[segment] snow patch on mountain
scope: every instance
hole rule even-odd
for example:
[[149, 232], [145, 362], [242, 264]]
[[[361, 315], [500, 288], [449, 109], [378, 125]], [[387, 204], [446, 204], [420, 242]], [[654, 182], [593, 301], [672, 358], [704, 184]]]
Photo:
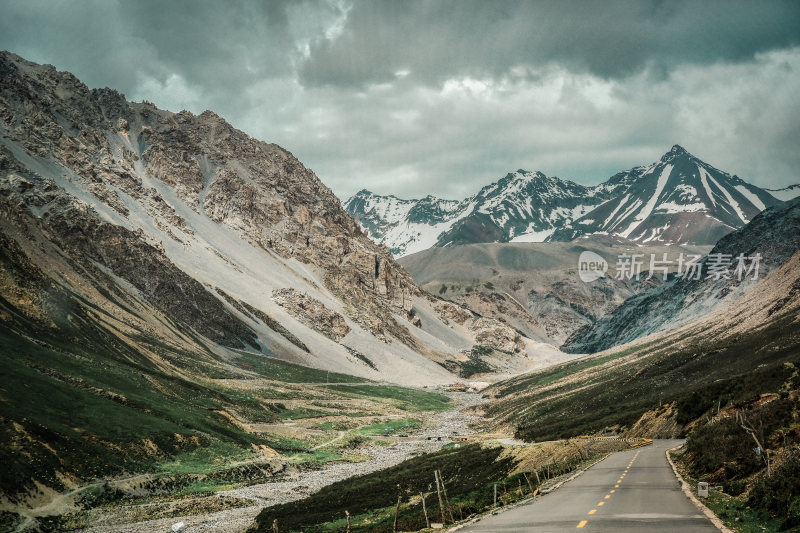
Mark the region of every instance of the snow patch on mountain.
[[708, 179], [710, 179], [713, 184], [724, 194], [729, 206], [732, 207], [744, 224], [748, 223], [748, 219], [737, 202], [733, 198], [728, 189], [724, 188], [710, 175], [707, 175]]
[[554, 230], [550, 229], [551, 230], [537, 231], [530, 231], [518, 236], [512, 238], [510, 242], [544, 242], [553, 234]]
[[712, 203], [713, 206], [716, 207], [716, 202], [712, 191], [708, 183], [708, 178], [709, 176], [705, 169], [702, 166], [698, 168], [700, 175], [701, 182], [708, 197]]
[[744, 196], [758, 208], [763, 211], [766, 207], [759, 197], [755, 194], [750, 191], [746, 186], [742, 185], [735, 185], [734, 188], [740, 192]]
[[644, 206], [642, 210], [637, 214], [633, 221], [626, 230], [620, 232], [620, 235], [627, 238], [631, 233], [635, 229], [639, 226], [639, 224], [649, 217], [657, 203], [663, 191], [673, 167], [673, 165], [666, 165], [663, 169], [658, 179], [655, 191]]

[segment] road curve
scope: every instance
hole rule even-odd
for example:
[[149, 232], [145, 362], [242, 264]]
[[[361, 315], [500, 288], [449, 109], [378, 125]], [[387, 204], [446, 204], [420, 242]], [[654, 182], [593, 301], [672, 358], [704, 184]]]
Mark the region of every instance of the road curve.
[[611, 532], [624, 531], [653, 533], [662, 532], [700, 533], [719, 531], [682, 492], [675, 476], [665, 457], [665, 451], [680, 444], [681, 440], [656, 440], [652, 445], [613, 454], [560, 488], [531, 502], [498, 514], [486, 517], [459, 530], [459, 532], [550, 532], [583, 530]]

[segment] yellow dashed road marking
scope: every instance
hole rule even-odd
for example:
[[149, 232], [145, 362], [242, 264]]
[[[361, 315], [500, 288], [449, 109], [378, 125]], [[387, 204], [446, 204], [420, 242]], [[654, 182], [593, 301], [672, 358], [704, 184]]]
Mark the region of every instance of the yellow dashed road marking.
[[593, 509], [589, 511], [588, 514], [591, 515], [595, 514], [597, 511], [597, 509]]
[[615, 494], [615, 490], [611, 489], [613, 490], [608, 491], [613, 494], [614, 492]]
[[604, 499], [610, 499], [611, 496], [607, 494], [607, 495], [604, 496]]
[[587, 520], [582, 520], [581, 523], [580, 521], [576, 527], [577, 528], [582, 528], [587, 524]]
[[597, 506], [602, 506], [606, 503], [602, 501], [600, 502], [598, 502]]

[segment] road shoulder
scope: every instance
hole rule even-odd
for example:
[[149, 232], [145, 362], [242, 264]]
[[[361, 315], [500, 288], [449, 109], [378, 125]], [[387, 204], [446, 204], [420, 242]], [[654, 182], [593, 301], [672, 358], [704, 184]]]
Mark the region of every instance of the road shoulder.
[[712, 523], [720, 531], [724, 533], [735, 533], [725, 526], [721, 519], [710, 509], [702, 503], [692, 491], [691, 487], [680, 474], [676, 466], [671, 457], [671, 452], [676, 451], [684, 445], [680, 445], [673, 448], [666, 450], [665, 454], [667, 460], [671, 467], [673, 472], [679, 481], [683, 492], [689, 499]]

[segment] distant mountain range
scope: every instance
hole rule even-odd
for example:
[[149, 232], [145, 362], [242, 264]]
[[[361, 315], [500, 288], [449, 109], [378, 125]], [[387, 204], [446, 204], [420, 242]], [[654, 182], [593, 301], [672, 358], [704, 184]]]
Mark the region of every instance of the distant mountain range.
[[[760, 254], [758, 279], [753, 280], [751, 276], [745, 276], [740, 281], [736, 276], [716, 278], [686, 279], [672, 277], [665, 283], [628, 298], [624, 303], [589, 326], [579, 329], [562, 346], [563, 350], [575, 353], [594, 353], [658, 332], [670, 330], [685, 323], [689, 323], [730, 304], [757, 284], [762, 279], [789, 260], [800, 248], [800, 197], [767, 209], [742, 228], [727, 235], [718, 242], [709, 254], [725, 254], [732, 259], [742, 253], [748, 257]], [[709, 261], [708, 255], [703, 261]]]
[[608, 189], [601, 187], [586, 187], [573, 182], [546, 176], [540, 172], [530, 172], [520, 169], [483, 188], [475, 195], [461, 201], [445, 200], [430, 196], [417, 200], [404, 200], [391, 196], [380, 196], [363, 189], [345, 203], [345, 207], [372, 239], [388, 247], [397, 256], [403, 256], [429, 248], [471, 243], [521, 241], [544, 241], [557, 229], [588, 213], [612, 197]]
[[774, 190], [763, 189], [705, 163], [676, 144], [657, 162], [618, 173], [597, 186], [589, 187], [538, 172], [518, 170], [483, 188], [475, 195], [460, 201], [441, 199], [431, 196], [418, 200], [406, 200], [362, 190], [345, 202], [345, 208], [372, 239], [387, 246], [395, 256], [405, 256], [428, 248], [480, 242], [521, 242], [570, 241], [580, 236], [596, 234], [616, 235], [638, 243], [712, 245], [723, 236], [742, 227], [764, 209], [800, 195], [800, 185]]

